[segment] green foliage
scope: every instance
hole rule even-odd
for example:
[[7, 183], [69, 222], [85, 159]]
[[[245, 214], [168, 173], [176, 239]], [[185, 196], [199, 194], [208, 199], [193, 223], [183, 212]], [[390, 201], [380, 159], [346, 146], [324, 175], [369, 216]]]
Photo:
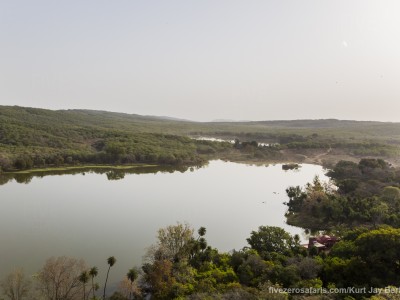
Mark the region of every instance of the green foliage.
[[92, 299], [95, 299], [95, 292], [99, 287], [98, 285], [94, 283], [94, 279], [98, 274], [98, 268], [94, 266], [95, 267], [90, 268], [90, 271], [89, 269], [88, 273], [91, 279], [91, 283], [92, 287], [91, 286], [92, 292]]
[[[221, 253], [207, 244], [205, 227], [200, 228], [196, 237], [192, 228], [181, 224], [161, 229], [150, 259], [143, 267], [143, 279], [137, 279], [137, 270], [131, 269], [127, 275], [131, 283], [138, 282], [157, 299], [288, 299], [288, 294], [272, 294], [268, 287], [330, 287], [365, 286], [384, 287], [397, 284], [400, 280], [400, 229], [379, 226], [385, 224], [400, 228], [400, 170], [394, 168], [380, 158], [399, 154], [400, 125], [393, 123], [360, 122], [329, 120], [277, 121], [273, 122], [211, 123], [180, 122], [151, 117], [83, 110], [55, 111], [16, 107], [0, 107], [0, 172], [37, 168], [78, 167], [83, 164], [99, 165], [104, 164], [144, 164], [176, 166], [198, 165], [212, 158], [222, 157], [232, 159], [281, 159], [284, 152], [303, 153], [316, 149], [354, 156], [374, 156], [378, 158], [362, 158], [359, 163], [341, 161], [328, 172], [339, 190], [323, 184], [317, 178], [305, 187], [288, 187], [288, 223], [315, 229], [328, 229], [365, 226], [342, 234], [342, 239], [325, 255], [308, 255], [300, 245], [300, 239], [292, 236], [280, 228], [264, 226], [252, 232], [247, 240], [251, 248], [229, 253]], [[97, 275], [97, 267], [86, 272], [87, 267], [79, 266], [68, 279], [73, 280], [76, 294], [85, 299], [85, 285], [91, 277], [93, 296], [96, 288], [93, 280]], [[236, 140], [234, 144], [190, 139], [190, 135], [207, 135]], [[111, 180], [123, 178], [125, 172], [138, 172], [138, 170], [98, 170]], [[29, 182], [34, 175], [22, 172], [13, 176], [17, 182]], [[39, 282], [43, 285], [46, 279], [45, 267], [40, 273]], [[0, 184], [10, 180], [9, 174], [0, 174]], [[126, 299], [126, 295], [116, 293], [109, 299]], [[111, 257], [107, 261], [109, 268], [107, 274], [115, 263], [115, 258]], [[82, 172], [82, 168], [67, 172]], [[157, 172], [153, 168], [145, 172]], [[258, 141], [270, 144], [263, 146]], [[164, 171], [172, 171], [165, 166]], [[53, 260], [51, 264], [59, 264]]]
[[136, 268], [132, 268], [128, 271], [127, 276], [127, 277], [131, 282], [132, 283], [136, 280], [139, 274], [138, 270]]
[[14, 107], [0, 107], [0, 168], [5, 171], [30, 169], [34, 167], [41, 167], [84, 164], [116, 164], [151, 163], [164, 165], [199, 164], [205, 161], [205, 157], [211, 154], [222, 152], [232, 147], [229, 143], [221, 143], [206, 141], [197, 141], [186, 137], [169, 134], [164, 129], [169, 122], [136, 116], [88, 111], [54, 111]]
[[389, 228], [382, 228], [370, 231], [362, 234], [354, 241], [357, 248], [357, 253], [364, 261], [368, 270], [368, 274], [370, 274], [370, 279], [365, 281], [371, 286], [376, 286], [380, 287], [389, 285], [400, 280], [400, 269], [399, 265], [400, 259], [400, 229], [396, 229], [387, 227]]
[[322, 279], [326, 282], [334, 283], [336, 287], [357, 286], [365, 287], [368, 291], [370, 287], [381, 288], [392, 284], [400, 279], [400, 271], [398, 264], [400, 257], [399, 247], [400, 245], [400, 229], [396, 229], [389, 227], [380, 227], [382, 228], [371, 230], [357, 230], [347, 233], [342, 240], [334, 246], [328, 256], [324, 259], [323, 264]]
[[[177, 165], [182, 164], [195, 165], [214, 157], [244, 160], [281, 160], [286, 156], [281, 150], [292, 150], [299, 154], [309, 149], [338, 150], [350, 156], [358, 156], [393, 157], [399, 154], [400, 138], [398, 134], [400, 125], [395, 123], [358, 122], [331, 120], [316, 120], [226, 123], [202, 123], [167, 120], [160, 118], [107, 112], [82, 110], [54, 111], [22, 107], [0, 106], [0, 169], [6, 171], [42, 167], [84, 164], [116, 164], [149, 163], [168, 165]], [[196, 141], [187, 137], [192, 136], [214, 136], [230, 139], [242, 139], [233, 145], [227, 142]], [[260, 141], [269, 145], [260, 145]]]
[[111, 267], [116, 263], [116, 260], [114, 256], [112, 256], [108, 258], [107, 261], [108, 265]]
[[290, 255], [292, 250], [295, 245], [293, 237], [288, 233], [280, 227], [266, 226], [260, 226], [257, 232], [252, 230], [251, 235], [247, 240], [252, 249], [256, 250], [264, 259], [270, 258], [272, 253], [274, 253], [286, 255]]
[[362, 225], [375, 226], [382, 224], [388, 224], [396, 227], [400, 226], [400, 192], [399, 185], [400, 179], [399, 172], [381, 159], [363, 159], [357, 164], [352, 162], [340, 161], [329, 173], [338, 187], [338, 191], [328, 186], [324, 186], [317, 180], [303, 188], [297, 187], [289, 187], [286, 192], [289, 198], [287, 218], [289, 224], [315, 229], [330, 229], [344, 224], [351, 227]]
[[264, 260], [256, 253], [247, 252], [243, 253], [243, 258], [236, 270], [236, 272], [239, 278], [240, 283], [247, 286], [258, 287], [268, 277], [267, 275], [272, 265]]
[[178, 223], [177, 225], [173, 225], [162, 228], [158, 230], [158, 245], [157, 256], [167, 260], [176, 261], [187, 259], [191, 250], [192, 243], [193, 239], [193, 229], [187, 224]]
[[[148, 260], [143, 266], [143, 277], [138, 280], [138, 270], [134, 268], [130, 269], [125, 280], [126, 285], [107, 299], [133, 299], [137, 299], [150, 293], [153, 299], [273, 299], [281, 300], [311, 298], [320, 299], [318, 295], [298, 295], [278, 291], [279, 288], [313, 289], [330, 288], [342, 288], [353, 287], [366, 290], [360, 294], [353, 294], [350, 289], [347, 293], [326, 295], [325, 299], [360, 299], [374, 295], [369, 293], [371, 286], [382, 293], [372, 299], [388, 298], [390, 289], [385, 287], [395, 286], [400, 279], [400, 229], [385, 226], [370, 230], [364, 227], [344, 232], [341, 240], [334, 245], [330, 252], [312, 257], [295, 254], [291, 247], [273, 243], [274, 249], [267, 251], [247, 248], [229, 253], [221, 253], [209, 246], [204, 249], [196, 246], [200, 238], [205, 238], [205, 228], [201, 227], [198, 231], [199, 236], [195, 239], [193, 229], [179, 224], [160, 229], [175, 241], [190, 240], [184, 248], [189, 247], [190, 251], [182, 253], [179, 259], [174, 256], [167, 258], [156, 254], [163, 243], [158, 243]], [[52, 291], [60, 287], [51, 285], [56, 275], [63, 279], [63, 286], [73, 288], [74, 294], [71, 298], [67, 294], [63, 299], [72, 300], [84, 298], [88, 298], [91, 292], [85, 293], [85, 285], [89, 279], [97, 276], [97, 268], [91, 268], [88, 272], [83, 262], [65, 258], [51, 258], [39, 273], [38, 282], [43, 289], [43, 295], [50, 299]], [[261, 226], [258, 232], [252, 232], [250, 236], [258, 235], [267, 236], [269, 241], [273, 241], [279, 237], [297, 242], [298, 238], [293, 237], [278, 228]], [[1, 282], [2, 287], [15, 287], [14, 275]], [[24, 295], [28, 295], [31, 289], [28, 283], [23, 290]], [[107, 261], [110, 267], [116, 262], [111, 256]], [[134, 289], [132, 283], [138, 282], [140, 289]], [[268, 259], [264, 258], [260, 253], [268, 253]], [[44, 287], [52, 287], [48, 292]], [[167, 237], [160, 235], [162, 241]], [[140, 291], [144, 292], [141, 296]]]
[[107, 262], [109, 266], [107, 273], [107, 274], [104, 286], [103, 295], [103, 300], [105, 300], [106, 296], [106, 290], [109, 274], [111, 268], [116, 262], [116, 258], [114, 256], [110, 256], [107, 260]]
[[370, 298], [372, 300], [399, 300], [400, 298], [400, 292], [399, 287], [395, 286], [386, 286], [388, 287], [381, 288], [379, 291], [379, 295], [375, 295]]
[[259, 299], [278, 300], [288, 300], [289, 298], [289, 294], [285, 292], [277, 292], [275, 291], [279, 289], [283, 287], [282, 286], [278, 284], [274, 284], [269, 281], [265, 281], [260, 287]]

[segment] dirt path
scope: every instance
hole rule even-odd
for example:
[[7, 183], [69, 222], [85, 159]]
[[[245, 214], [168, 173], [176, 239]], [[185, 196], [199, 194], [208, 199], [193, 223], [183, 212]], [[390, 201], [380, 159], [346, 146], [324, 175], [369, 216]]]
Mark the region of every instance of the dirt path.
[[302, 157], [302, 162], [307, 163], [313, 164], [324, 165], [324, 161], [335, 162], [335, 160], [332, 156], [332, 148], [330, 148], [325, 151], [321, 153], [319, 153], [316, 151], [311, 152], [307, 153], [297, 154], [297, 155]]
[[316, 155], [313, 159], [318, 164], [322, 165], [322, 158], [323, 156], [327, 156], [332, 150], [331, 146], [326, 152]]

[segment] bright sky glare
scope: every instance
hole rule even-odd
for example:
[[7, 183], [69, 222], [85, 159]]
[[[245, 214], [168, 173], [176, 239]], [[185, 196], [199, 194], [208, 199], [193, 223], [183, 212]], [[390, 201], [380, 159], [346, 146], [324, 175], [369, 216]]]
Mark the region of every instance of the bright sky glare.
[[201, 1], [189, 0], [121, 0], [117, 1], [95, 0], [78, 1], [24, 0], [0, 0], [0, 105], [15, 105], [59, 109], [81, 108], [153, 115], [171, 116], [200, 121], [219, 119], [245, 120], [310, 119], [328, 118], [391, 121], [400, 122], [400, 1], [396, 0], [274, 0], [205, 0]]

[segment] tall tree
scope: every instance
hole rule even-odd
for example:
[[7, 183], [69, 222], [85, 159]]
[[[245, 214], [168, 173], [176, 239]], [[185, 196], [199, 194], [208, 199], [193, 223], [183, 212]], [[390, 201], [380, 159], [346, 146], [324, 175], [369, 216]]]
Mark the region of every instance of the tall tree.
[[132, 298], [133, 282], [137, 279], [138, 275], [138, 272], [136, 268], [132, 268], [128, 271], [127, 276], [127, 277], [131, 283], [130, 291], [129, 295], [129, 299]]
[[83, 287], [83, 300], [87, 299], [86, 298], [86, 284], [87, 284], [89, 280], [89, 276], [88, 271], [83, 271], [79, 276], [79, 281], [82, 283]]
[[173, 225], [162, 228], [158, 230], [158, 246], [159, 256], [172, 261], [176, 261], [189, 256], [190, 252], [191, 243], [193, 239], [193, 229], [187, 224], [177, 223], [177, 225]]
[[89, 270], [89, 274], [91, 278], [92, 287], [93, 299], [95, 299], [95, 291], [96, 289], [94, 283], [94, 276], [95, 278], [98, 274], [98, 270], [97, 267], [93, 266], [95, 267], [93, 267]]
[[367, 284], [374, 287], [383, 287], [400, 281], [400, 270], [399, 266], [400, 258], [400, 229], [397, 229], [389, 227], [383, 227], [378, 229], [369, 231], [362, 234], [354, 241], [357, 248], [356, 254], [361, 258], [368, 269], [369, 276], [366, 279]]
[[103, 300], [105, 300], [106, 287], [108, 279], [110, 269], [116, 262], [116, 258], [113, 256], [112, 256], [107, 259], [107, 262], [109, 266], [107, 273], [106, 279], [104, 287], [103, 298]]
[[199, 237], [203, 237], [206, 233], [206, 228], [204, 227], [200, 227], [198, 230]]
[[274, 252], [285, 255], [290, 253], [294, 245], [294, 241], [291, 235], [283, 229], [279, 227], [269, 226], [260, 226], [257, 232], [252, 230], [250, 238], [247, 238], [247, 242], [250, 244], [251, 248], [256, 250], [264, 259], [268, 258], [270, 252]]

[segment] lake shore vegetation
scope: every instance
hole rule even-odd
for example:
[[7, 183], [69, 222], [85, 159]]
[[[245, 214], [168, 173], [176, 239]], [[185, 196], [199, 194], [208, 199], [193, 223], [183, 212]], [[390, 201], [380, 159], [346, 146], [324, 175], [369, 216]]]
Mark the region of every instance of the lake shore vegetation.
[[[59, 168], [90, 165], [131, 165], [140, 164], [173, 165], [199, 165], [211, 159], [219, 159], [257, 163], [285, 162], [300, 163], [316, 163], [330, 167], [342, 160], [357, 161], [365, 156], [384, 159], [395, 165], [399, 165], [398, 156], [400, 149], [400, 123], [342, 121], [336, 120], [313, 120], [242, 122], [201, 122], [179, 121], [156, 117], [86, 110], [62, 110], [58, 111], [14, 106], [0, 106], [0, 172], [11, 172], [34, 169]], [[195, 139], [204, 136], [224, 139], [228, 142]]]
[[[126, 266], [127, 274], [113, 294], [107, 290], [107, 280], [101, 293], [99, 284], [94, 281], [98, 273], [97, 267], [90, 267], [82, 260], [65, 257], [51, 257], [32, 278], [18, 268], [0, 280], [0, 287], [6, 299], [46, 299], [50, 300], [107, 299], [113, 300], [152, 299], [316, 299], [397, 299], [399, 292], [391, 293], [400, 280], [400, 171], [399, 167], [400, 135], [400, 124], [394, 123], [323, 120], [272, 121], [264, 122], [213, 122], [203, 123], [89, 110], [70, 110], [58, 111], [21, 107], [0, 106], [0, 185], [14, 179], [21, 183], [27, 183], [35, 176], [93, 172], [105, 174], [109, 180], [123, 179], [126, 174], [184, 171], [202, 166], [212, 159], [218, 159], [250, 163], [286, 162], [285, 169], [297, 169], [300, 163], [316, 163], [329, 167], [330, 183], [322, 183], [318, 178], [304, 187], [297, 186], [287, 188], [287, 220], [289, 224], [312, 230], [318, 234], [329, 233], [335, 235], [335, 243], [327, 250], [321, 251], [318, 243], [302, 245], [299, 236], [292, 236], [280, 227], [262, 226], [250, 233], [245, 247], [225, 253], [208, 244], [204, 226], [196, 230], [187, 224], [179, 223], [159, 229], [156, 244], [151, 246], [141, 267]], [[117, 260], [114, 256], [108, 258], [108, 273]], [[206, 140], [198, 137], [218, 138], [225, 141]]]
[[290, 187], [286, 190], [289, 199], [287, 203], [288, 211], [286, 215], [288, 224], [315, 230], [330, 230], [340, 228], [353, 228], [359, 226], [365, 226], [369, 228], [375, 228], [381, 225], [389, 225], [397, 228], [400, 227], [400, 169], [392, 166], [382, 159], [363, 158], [357, 163], [349, 161], [340, 161], [327, 174], [332, 180], [332, 184], [322, 184], [317, 177], [304, 188], [298, 186]]
[[[154, 299], [245, 299], [253, 300], [270, 299], [364, 299], [384, 296], [384, 299], [393, 299], [388, 288], [395, 286], [400, 278], [400, 270], [395, 266], [400, 257], [400, 230], [389, 226], [377, 226], [373, 231], [365, 227], [358, 227], [344, 232], [329, 251], [318, 251], [314, 248], [307, 248], [302, 245], [298, 236], [292, 236], [280, 227], [262, 226], [251, 232], [247, 241], [249, 246], [227, 253], [221, 252], [209, 245], [206, 239], [206, 230], [203, 226], [196, 231], [188, 224], [178, 223], [159, 229], [157, 243], [150, 247], [141, 268], [127, 266], [127, 278], [122, 278], [117, 290], [107, 290], [105, 285], [100, 298], [99, 285], [92, 280], [97, 274], [97, 267], [90, 268], [83, 260], [66, 257], [53, 257], [48, 259], [42, 269], [33, 277], [27, 276], [22, 269], [15, 270], [1, 280], [0, 288], [9, 299], [46, 299], [50, 300], [107, 299], [111, 300]], [[107, 261], [109, 267], [107, 273], [116, 260], [111, 256]], [[400, 292], [395, 288], [393, 296]], [[90, 276], [93, 284], [88, 284]]]

